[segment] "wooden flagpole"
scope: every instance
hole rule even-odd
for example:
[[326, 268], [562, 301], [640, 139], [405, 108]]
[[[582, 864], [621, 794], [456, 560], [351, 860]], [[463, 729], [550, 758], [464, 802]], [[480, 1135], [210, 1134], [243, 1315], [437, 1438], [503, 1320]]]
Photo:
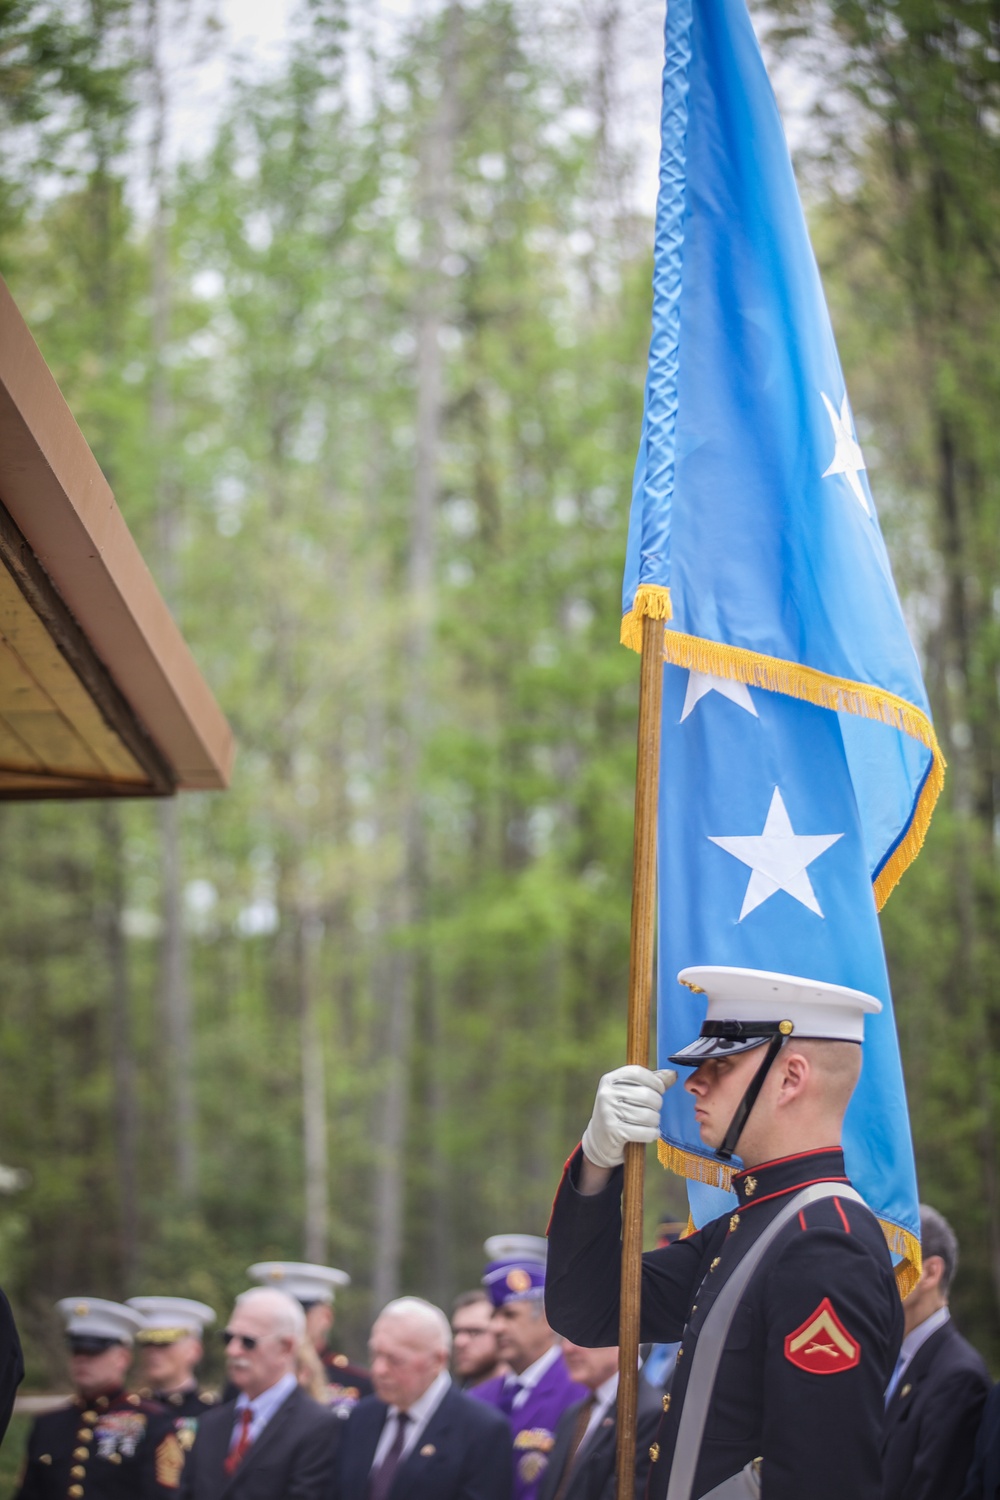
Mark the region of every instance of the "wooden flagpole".
[[[643, 617], [638, 725], [627, 1039], [627, 1064], [648, 1066], [656, 909], [656, 844], [663, 674], [663, 619]], [[630, 1142], [625, 1149], [622, 1230], [621, 1296], [620, 1303], [617, 1468], [617, 1500], [630, 1500], [633, 1495], [637, 1433], [638, 1371], [645, 1145]]]

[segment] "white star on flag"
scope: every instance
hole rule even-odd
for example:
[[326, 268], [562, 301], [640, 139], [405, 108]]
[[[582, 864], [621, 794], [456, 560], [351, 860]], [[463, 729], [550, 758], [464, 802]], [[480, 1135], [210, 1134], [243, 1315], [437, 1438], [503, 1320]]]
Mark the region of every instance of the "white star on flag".
[[680, 723], [686, 719], [700, 700], [710, 692], [715, 691], [755, 717], [759, 717], [750, 695], [749, 688], [745, 683], [690, 670], [688, 678], [687, 688]]
[[845, 475], [857, 499], [867, 514], [871, 515], [871, 507], [857, 474], [867, 469], [855, 433], [848, 398], [845, 391], [839, 416], [835, 407], [825, 392], [820, 392], [833, 427], [835, 442], [835, 453], [830, 465], [823, 474], [823, 478], [839, 474]]
[[842, 837], [841, 833], [829, 835], [795, 835], [779, 789], [775, 787], [762, 834], [758, 836], [709, 837], [711, 841], [751, 868], [752, 873], [745, 894], [739, 921], [779, 890], [783, 890], [822, 918], [823, 914], [806, 871], [808, 866]]

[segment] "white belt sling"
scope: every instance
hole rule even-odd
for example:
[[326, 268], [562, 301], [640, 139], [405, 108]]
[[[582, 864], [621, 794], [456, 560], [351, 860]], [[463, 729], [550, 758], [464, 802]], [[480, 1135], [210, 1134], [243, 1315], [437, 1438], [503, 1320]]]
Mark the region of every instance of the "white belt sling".
[[[806, 1187], [792, 1196], [735, 1266], [716, 1298], [699, 1333], [681, 1414], [665, 1500], [692, 1500], [694, 1479], [702, 1445], [703, 1435], [725, 1341], [743, 1293], [771, 1243], [795, 1215], [811, 1203], [830, 1197], [846, 1198], [864, 1204], [860, 1194], [845, 1184], [825, 1182]], [[697, 1500], [753, 1500], [760, 1495], [760, 1478], [754, 1461], [701, 1496]]]

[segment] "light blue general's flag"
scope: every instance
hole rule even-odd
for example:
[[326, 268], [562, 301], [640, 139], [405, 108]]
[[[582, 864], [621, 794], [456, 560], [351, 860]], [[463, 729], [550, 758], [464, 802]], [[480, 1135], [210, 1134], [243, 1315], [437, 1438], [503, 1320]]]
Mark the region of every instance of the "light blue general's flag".
[[[694, 1038], [704, 1017], [704, 1001], [676, 984], [677, 970], [699, 964], [747, 966], [808, 976], [871, 992], [884, 1002], [881, 1015], [867, 1018], [864, 1068], [846, 1123], [845, 1147], [850, 1175], [884, 1225], [906, 1281], [919, 1261], [917, 1194], [903, 1080], [877, 910], [920, 848], [944, 774], [916, 654], [909, 639], [876, 515], [824, 298], [775, 101], [743, 0], [670, 0], [667, 17], [652, 335], [641, 440], [635, 474], [623, 598], [623, 641], [638, 646], [644, 615], [665, 620], [665, 666], [659, 847], [660, 1058]], [[700, 1142], [688, 1097], [679, 1086], [665, 1097], [661, 1157], [690, 1179], [696, 1222], [708, 1218], [729, 1175]]]

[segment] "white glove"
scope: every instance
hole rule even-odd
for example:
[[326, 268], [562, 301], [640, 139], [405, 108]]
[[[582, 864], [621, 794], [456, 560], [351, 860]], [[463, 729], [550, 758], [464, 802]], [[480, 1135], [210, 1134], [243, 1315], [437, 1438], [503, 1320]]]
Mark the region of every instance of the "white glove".
[[599, 1084], [592, 1117], [582, 1139], [583, 1150], [589, 1161], [599, 1168], [611, 1169], [624, 1163], [624, 1145], [629, 1142], [649, 1143], [659, 1138], [661, 1102], [664, 1092], [676, 1082], [677, 1072], [668, 1069], [655, 1072], [639, 1065], [627, 1065], [602, 1076]]

